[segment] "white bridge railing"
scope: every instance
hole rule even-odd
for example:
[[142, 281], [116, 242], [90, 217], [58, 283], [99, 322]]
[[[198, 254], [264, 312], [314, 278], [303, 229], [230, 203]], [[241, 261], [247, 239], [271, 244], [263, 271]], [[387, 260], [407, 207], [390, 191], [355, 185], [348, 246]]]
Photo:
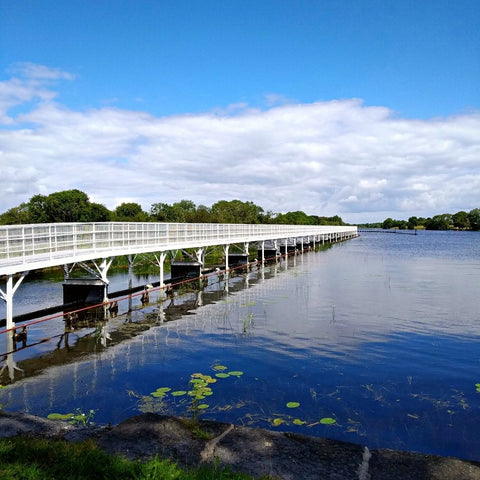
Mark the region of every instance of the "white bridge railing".
[[346, 238], [358, 235], [356, 226], [323, 226], [228, 224], [159, 223], [107, 222], [105, 223], [61, 223], [0, 226], [0, 275], [10, 275], [29, 270], [100, 258], [138, 253], [159, 252], [187, 248], [303, 237]]

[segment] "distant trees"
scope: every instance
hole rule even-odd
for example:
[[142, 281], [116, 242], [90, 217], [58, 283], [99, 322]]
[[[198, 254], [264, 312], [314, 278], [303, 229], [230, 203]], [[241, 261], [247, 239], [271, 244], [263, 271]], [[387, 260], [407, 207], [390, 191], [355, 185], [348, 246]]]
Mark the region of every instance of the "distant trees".
[[[124, 202], [111, 211], [102, 204], [91, 202], [87, 194], [77, 189], [73, 189], [53, 193], [49, 195], [34, 194], [30, 200], [8, 210], [0, 215], [0, 225], [66, 222], [106, 222], [110, 221], [133, 222], [141, 222], [154, 221], [158, 222], [199, 223], [287, 224], [298, 225], [345, 225], [341, 217], [337, 215], [329, 217], [313, 215], [309, 215], [302, 211], [296, 211], [276, 214], [270, 211], [265, 212], [263, 208], [250, 201], [232, 200], [219, 200], [210, 207], [203, 205], [196, 206], [193, 201], [184, 199], [169, 205], [161, 202], [152, 204], [149, 212], [145, 212], [140, 204], [132, 202]], [[446, 213], [427, 218], [412, 216], [407, 221], [388, 218], [381, 222], [361, 225], [368, 228], [401, 229], [423, 228], [433, 230], [463, 229], [468, 230], [480, 230], [480, 208], [475, 208], [470, 211], [460, 211], [454, 214]]]
[[469, 214], [464, 211], [460, 211], [454, 214], [453, 214], [451, 218], [453, 226], [456, 228], [462, 229], [466, 229], [470, 228]]
[[176, 222], [183, 223], [195, 221], [194, 219], [196, 215], [197, 209], [194, 203], [189, 200], [182, 200], [171, 205], [164, 203], [156, 203], [151, 206], [150, 215], [152, 220], [162, 222]]
[[54, 223], [57, 222], [92, 222], [109, 221], [111, 218], [111, 212], [103, 205], [91, 202], [86, 194], [76, 189], [52, 193], [47, 196], [38, 194], [33, 196], [27, 203], [23, 203], [19, 206], [15, 207], [0, 215], [0, 224]]
[[263, 208], [256, 205], [252, 202], [243, 202], [239, 200], [235, 200], [229, 201], [221, 200], [212, 205], [211, 212], [212, 217], [216, 223], [236, 223], [253, 224], [260, 223], [260, 216], [263, 212]]
[[480, 230], [480, 210], [479, 208], [475, 208], [468, 213], [468, 219], [470, 224], [470, 228], [477, 231]]
[[425, 228], [429, 230], [447, 230], [453, 227], [452, 218], [452, 214], [441, 214], [439, 215], [435, 215], [434, 217], [426, 219], [424, 223]]
[[141, 206], [137, 203], [129, 202], [125, 202], [115, 208], [113, 218], [115, 221], [126, 222], [144, 222], [149, 220], [148, 215], [143, 211]]
[[408, 219], [408, 222], [404, 220], [395, 220], [391, 218], [385, 219], [381, 225], [381, 228], [388, 229], [396, 228], [401, 229], [407, 229], [422, 228], [430, 230], [446, 230], [453, 229], [480, 231], [480, 209], [476, 208], [468, 212], [464, 211], [460, 211], [454, 214], [445, 213], [426, 218], [413, 216]]

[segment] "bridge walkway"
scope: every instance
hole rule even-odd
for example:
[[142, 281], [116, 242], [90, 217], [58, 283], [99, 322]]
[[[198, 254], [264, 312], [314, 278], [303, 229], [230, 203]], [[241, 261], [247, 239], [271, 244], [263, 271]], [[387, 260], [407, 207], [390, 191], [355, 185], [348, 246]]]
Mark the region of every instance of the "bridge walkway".
[[214, 224], [134, 222], [101, 222], [99, 223], [60, 223], [0, 226], [0, 276], [6, 278], [5, 288], [0, 290], [0, 296], [6, 303], [6, 313], [7, 329], [13, 329], [13, 297], [21, 283], [30, 270], [34, 270], [63, 265], [67, 278], [69, 270], [68, 265], [93, 261], [98, 273], [97, 277], [108, 286], [108, 270], [115, 257], [149, 253], [154, 253], [160, 272], [160, 281], [163, 286], [163, 265], [168, 252], [195, 248], [196, 260], [203, 265], [206, 246], [223, 246], [227, 260], [226, 267], [228, 271], [228, 254], [230, 245], [243, 244], [244, 252], [248, 252], [248, 247], [251, 242], [257, 242], [262, 253], [262, 262], [265, 242], [273, 242], [276, 247], [285, 246], [286, 253], [288, 243], [297, 240], [312, 242], [339, 241], [358, 236], [357, 226], [262, 225], [246, 224]]

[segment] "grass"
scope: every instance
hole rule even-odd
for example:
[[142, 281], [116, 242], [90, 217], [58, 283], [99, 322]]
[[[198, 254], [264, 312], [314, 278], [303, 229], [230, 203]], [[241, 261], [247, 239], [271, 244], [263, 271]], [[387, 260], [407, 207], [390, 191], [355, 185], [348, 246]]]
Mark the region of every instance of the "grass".
[[55, 480], [110, 479], [121, 480], [125, 479], [158, 480], [250, 480], [254, 478], [241, 473], [232, 472], [227, 468], [221, 468], [217, 465], [213, 466], [204, 466], [186, 470], [171, 461], [156, 457], [146, 462], [131, 461], [119, 456], [110, 455], [99, 449], [93, 440], [76, 443], [70, 443], [62, 440], [40, 439], [24, 437], [14, 437], [16, 438], [0, 439], [0, 478], [4, 480], [14, 479], [19, 480]]

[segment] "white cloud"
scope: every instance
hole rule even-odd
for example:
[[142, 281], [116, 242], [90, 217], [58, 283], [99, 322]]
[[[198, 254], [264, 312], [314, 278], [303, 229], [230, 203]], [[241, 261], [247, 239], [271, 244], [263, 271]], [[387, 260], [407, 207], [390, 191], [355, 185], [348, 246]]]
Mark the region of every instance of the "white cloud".
[[31, 79], [44, 80], [72, 80], [76, 77], [68, 72], [63, 71], [57, 68], [52, 68], [42, 65], [26, 62], [17, 62], [10, 67], [9, 72], [15, 74]]
[[[2, 212], [37, 194], [75, 188], [85, 191], [91, 199], [113, 208], [126, 199], [139, 202], [147, 211], [154, 202], [170, 203], [186, 198], [198, 204], [210, 205], [220, 199], [248, 200], [274, 212], [302, 210], [310, 214], [329, 215], [339, 214], [347, 221], [383, 220], [385, 215], [400, 218], [466, 210], [480, 206], [480, 112], [474, 112], [453, 117], [419, 120], [397, 118], [385, 107], [366, 107], [358, 98], [308, 104], [284, 104], [261, 111], [242, 104], [233, 105], [223, 110], [198, 114], [158, 117], [148, 113], [107, 107], [76, 112], [56, 102], [52, 81], [74, 79], [69, 73], [25, 63], [21, 69], [23, 77], [0, 82], [0, 121], [8, 127], [0, 131], [0, 186], [4, 194], [0, 202]], [[12, 107], [20, 108], [21, 113], [12, 114]]]

